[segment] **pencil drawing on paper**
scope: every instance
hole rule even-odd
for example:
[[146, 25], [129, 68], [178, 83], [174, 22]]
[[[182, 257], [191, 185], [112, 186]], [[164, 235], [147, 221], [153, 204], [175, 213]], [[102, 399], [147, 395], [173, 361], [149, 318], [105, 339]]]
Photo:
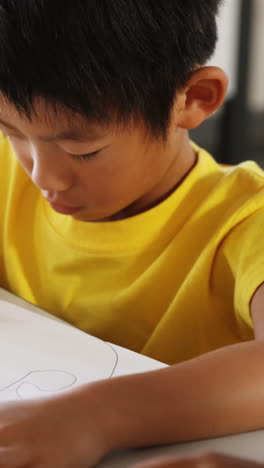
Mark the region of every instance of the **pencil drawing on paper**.
[[[10, 399], [23, 399], [21, 400], [32, 398], [43, 397], [46, 395], [63, 391], [72, 387], [79, 381], [74, 373], [65, 370], [53, 369], [48, 369], [46, 370], [36, 370], [29, 372], [21, 377], [17, 378], [5, 385], [0, 386], [0, 400], [5, 398]], [[105, 369], [105, 374], [106, 378], [110, 378], [113, 376], [118, 363], [118, 352], [109, 344], [105, 342], [104, 343], [114, 357], [111, 367], [106, 364], [106, 362], [102, 361], [102, 368], [107, 365], [108, 369]]]
[[4, 392], [8, 392], [12, 391], [16, 393], [18, 399], [24, 399], [36, 397], [45, 394], [57, 392], [64, 390], [71, 387], [76, 383], [77, 379], [75, 375], [66, 371], [56, 370], [44, 370], [40, 371], [33, 371], [22, 377], [14, 382], [10, 383], [4, 387], [0, 388], [0, 394]]
[[0, 384], [0, 401], [21, 400], [48, 396], [62, 392], [77, 386], [98, 380], [111, 378], [115, 374], [120, 360], [119, 352], [109, 343], [69, 326], [25, 309], [17, 305], [0, 300]]

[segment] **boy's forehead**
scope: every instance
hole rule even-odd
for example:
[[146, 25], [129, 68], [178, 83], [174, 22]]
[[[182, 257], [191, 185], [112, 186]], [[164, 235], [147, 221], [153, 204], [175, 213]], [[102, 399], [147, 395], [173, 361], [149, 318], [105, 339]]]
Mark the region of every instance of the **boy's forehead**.
[[83, 115], [73, 112], [59, 104], [55, 106], [46, 102], [42, 99], [35, 100], [29, 117], [21, 112], [4, 98], [0, 96], [0, 123], [8, 128], [20, 131], [27, 129], [34, 133], [38, 134], [41, 139], [49, 141], [53, 140], [64, 139], [79, 140], [96, 139], [100, 138], [106, 134], [106, 128], [102, 126]]

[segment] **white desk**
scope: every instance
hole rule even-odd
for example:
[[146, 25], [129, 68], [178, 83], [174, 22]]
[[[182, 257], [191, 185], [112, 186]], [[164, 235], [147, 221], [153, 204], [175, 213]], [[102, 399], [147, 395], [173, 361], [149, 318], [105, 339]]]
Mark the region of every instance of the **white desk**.
[[[188, 455], [203, 451], [215, 451], [228, 454], [264, 462], [264, 430], [260, 431], [247, 433], [207, 440], [177, 444], [172, 446], [147, 449], [143, 449], [125, 452], [111, 455], [98, 465], [98, 468], [127, 468], [139, 461], [162, 455], [170, 455], [174, 454], [181, 455]], [[44, 314], [44, 312], [36, 307], [17, 298], [5, 291], [0, 290], [0, 296], [3, 300], [23, 306], [27, 309]]]
[[137, 450], [115, 455], [109, 456], [102, 462], [96, 466], [99, 468], [128, 468], [136, 462], [160, 456], [175, 455], [181, 456], [210, 451], [232, 455], [264, 463], [264, 430], [255, 432], [223, 437], [216, 439], [182, 443], [172, 446]]

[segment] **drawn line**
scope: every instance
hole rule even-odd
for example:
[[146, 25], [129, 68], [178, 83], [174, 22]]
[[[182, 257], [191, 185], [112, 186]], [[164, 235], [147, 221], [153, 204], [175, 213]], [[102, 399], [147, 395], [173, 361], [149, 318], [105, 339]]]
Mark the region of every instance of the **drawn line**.
[[[17, 385], [18, 386], [15, 391], [20, 399], [23, 397], [19, 393], [21, 386], [25, 383], [27, 383], [38, 389], [41, 392], [51, 393], [56, 391], [61, 391], [71, 387], [75, 385], [78, 380], [76, 376], [71, 373], [67, 371], [56, 369], [50, 370], [46, 369], [44, 370], [40, 370], [32, 371], [27, 374], [16, 381], [0, 389], [0, 393], [5, 391]], [[42, 374], [46, 372], [61, 373], [67, 374], [73, 378], [73, 383], [65, 385], [58, 390], [44, 390], [37, 385], [27, 381], [26, 379], [30, 378], [33, 374], [41, 373]], [[108, 378], [112, 378], [117, 367], [119, 361], [119, 357], [117, 352], [109, 342], [103, 342], [115, 353], [115, 363], [110, 374]]]
[[109, 377], [110, 378], [112, 378], [115, 371], [118, 363], [119, 361], [119, 357], [117, 352], [110, 343], [106, 342], [105, 343], [106, 345], [110, 347], [115, 354], [116, 358], [116, 361], [113, 369]]
[[22, 384], [23, 383], [28, 383], [35, 386], [37, 388], [42, 391], [47, 392], [51, 392], [55, 390], [45, 390], [39, 389], [39, 387], [35, 384], [31, 384], [31, 382], [23, 382], [24, 380], [25, 379], [29, 378], [32, 374], [48, 372], [54, 372], [67, 374], [67, 375], [72, 377], [74, 381], [70, 384], [65, 385], [60, 389], [62, 390], [73, 386], [77, 381], [77, 377], [69, 372], [67, 371], [55, 369], [50, 370], [44, 369], [46, 370], [40, 370], [32, 371], [27, 374], [16, 381], [0, 389], [0, 393], [1, 392], [5, 391], [11, 388], [20, 383], [19, 389]]

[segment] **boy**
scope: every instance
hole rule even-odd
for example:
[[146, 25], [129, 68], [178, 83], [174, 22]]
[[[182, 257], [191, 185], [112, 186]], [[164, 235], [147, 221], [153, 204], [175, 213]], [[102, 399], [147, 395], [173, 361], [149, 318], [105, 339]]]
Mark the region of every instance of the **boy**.
[[0, 216], [0, 285], [95, 336], [142, 353], [172, 365], [164, 370], [98, 382], [59, 397], [0, 406], [0, 467], [91, 467], [110, 450], [212, 436], [264, 427], [263, 385], [264, 331], [263, 307], [264, 293], [263, 227], [264, 222], [263, 172], [252, 162], [224, 170], [207, 153], [189, 142], [188, 130], [197, 126], [221, 106], [226, 92], [227, 78], [222, 70], [203, 66], [214, 50], [216, 39], [215, 17], [221, 0], [74, 0], [0, 0], [0, 121], [3, 134], [0, 151]]

